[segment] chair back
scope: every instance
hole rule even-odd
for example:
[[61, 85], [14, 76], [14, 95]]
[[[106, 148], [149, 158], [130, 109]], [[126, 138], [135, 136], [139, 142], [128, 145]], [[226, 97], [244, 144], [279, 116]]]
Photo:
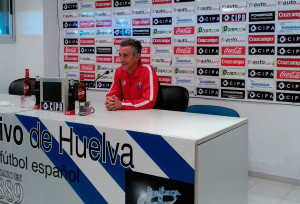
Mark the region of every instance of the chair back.
[[[19, 78], [21, 79], [17, 79], [12, 82], [11, 83], [9, 87], [9, 90], [8, 91], [10, 95], [24, 95], [24, 78]], [[31, 82], [31, 86], [32, 94], [36, 93], [35, 92], [34, 86], [35, 82], [35, 78], [30, 78]]]
[[189, 100], [189, 94], [187, 89], [183, 87], [179, 86], [170, 86], [160, 85], [159, 88], [157, 100], [155, 107], [155, 109], [159, 109], [177, 111], [181, 111], [183, 112], [187, 108]]
[[232, 117], [240, 117], [238, 113], [234, 110], [230, 108], [217, 106], [209, 105], [191, 105], [193, 106], [189, 106], [186, 110], [186, 112], [197, 113], [213, 115], [227, 116]]

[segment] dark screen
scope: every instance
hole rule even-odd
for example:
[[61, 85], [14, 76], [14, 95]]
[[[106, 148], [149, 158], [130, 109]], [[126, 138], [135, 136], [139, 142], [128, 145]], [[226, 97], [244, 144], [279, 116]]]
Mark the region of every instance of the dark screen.
[[62, 96], [61, 87], [61, 82], [43, 82], [43, 101], [58, 102], [62, 102], [62, 101], [61, 94]]

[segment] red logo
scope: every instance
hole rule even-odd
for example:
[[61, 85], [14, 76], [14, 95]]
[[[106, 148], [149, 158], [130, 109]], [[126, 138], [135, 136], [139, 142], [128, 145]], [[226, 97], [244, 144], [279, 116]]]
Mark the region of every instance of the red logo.
[[93, 38], [81, 38], [80, 41], [80, 45], [95, 45], [95, 39]]
[[114, 63], [120, 64], [121, 62], [120, 61], [120, 57], [118, 56], [114, 56]]
[[202, 45], [217, 44], [219, 44], [219, 36], [210, 36], [208, 37], [197, 37], [197, 44]]
[[245, 67], [245, 58], [221, 58], [221, 66], [230, 66], [241, 67]]
[[78, 56], [65, 55], [64, 58], [64, 62], [78, 62]]
[[107, 0], [103, 1], [96, 1], [95, 4], [95, 8], [107, 8], [112, 7], [112, 1], [110, 0]]
[[74, 54], [78, 53], [78, 47], [64, 47], [64, 53], [67, 53]]
[[172, 3], [172, 0], [152, 0], [152, 4], [167, 4]]
[[150, 57], [142, 57], [140, 58], [142, 63], [146, 64], [150, 64], [150, 60], [151, 62]]
[[296, 68], [300, 68], [300, 59], [283, 58], [278, 58], [277, 61], [277, 67], [287, 67]]
[[96, 56], [96, 62], [99, 63], [112, 63], [112, 56]]
[[129, 39], [130, 38], [114, 38], [114, 45], [120, 45], [122, 41]]
[[95, 64], [80, 64], [80, 71], [95, 71]]
[[132, 26], [150, 26], [151, 23], [150, 18], [141, 18], [137, 19], [132, 19]]
[[79, 27], [82, 28], [93, 28], [94, 26], [94, 21], [80, 21], [79, 23]]
[[152, 38], [152, 44], [157, 45], [171, 45], [171, 37], [167, 37], [169, 38]]
[[195, 32], [194, 26], [188, 26], [184, 27], [174, 27], [174, 35], [193, 35]]
[[281, 70], [277, 70], [277, 79], [295, 80], [300, 80], [300, 71]]
[[83, 80], [94, 80], [95, 78], [95, 73], [92, 73], [80, 72], [80, 75], [83, 76]]
[[194, 46], [183, 47], [175, 46], [174, 49], [174, 54], [185, 55], [194, 55]]
[[273, 35], [249, 35], [248, 38], [248, 43], [251, 44], [274, 44], [275, 40], [275, 36]]
[[158, 79], [161, 84], [172, 84], [172, 77], [170, 76], [158, 76]]
[[141, 50], [142, 54], [147, 54], [145, 55], [151, 54], [151, 48], [149, 47], [142, 47], [142, 52]]
[[278, 20], [295, 20], [300, 19], [300, 10], [288, 10], [284, 11], [278, 11]]
[[112, 27], [112, 20], [96, 20], [96, 27]]
[[246, 51], [246, 50], [245, 46], [230, 46], [228, 47], [222, 47], [222, 55], [245, 55]]

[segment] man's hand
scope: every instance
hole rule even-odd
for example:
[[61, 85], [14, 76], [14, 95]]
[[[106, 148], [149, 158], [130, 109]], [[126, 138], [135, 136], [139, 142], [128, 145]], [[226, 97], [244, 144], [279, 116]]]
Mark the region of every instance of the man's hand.
[[115, 96], [110, 96], [112, 97], [107, 97], [105, 103], [105, 107], [106, 105], [107, 110], [111, 111], [120, 110], [122, 105], [122, 102]]

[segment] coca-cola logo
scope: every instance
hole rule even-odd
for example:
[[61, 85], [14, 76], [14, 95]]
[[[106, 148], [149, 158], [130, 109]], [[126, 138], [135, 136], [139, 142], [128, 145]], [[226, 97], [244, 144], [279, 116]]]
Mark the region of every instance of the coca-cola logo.
[[300, 71], [283, 70], [277, 70], [277, 79], [295, 80], [300, 80]]
[[80, 64], [80, 71], [95, 71], [95, 64]]
[[222, 47], [222, 55], [245, 55], [246, 51], [246, 50], [245, 46], [239, 46], [237, 47]]
[[75, 54], [79, 53], [78, 52], [78, 47], [64, 47], [64, 53]]
[[193, 46], [183, 47], [179, 47], [175, 46], [174, 49], [174, 54], [185, 55], [194, 55], [194, 48]]
[[177, 35], [194, 35], [195, 31], [194, 26], [187, 26], [185, 27], [174, 27], [174, 34]]

